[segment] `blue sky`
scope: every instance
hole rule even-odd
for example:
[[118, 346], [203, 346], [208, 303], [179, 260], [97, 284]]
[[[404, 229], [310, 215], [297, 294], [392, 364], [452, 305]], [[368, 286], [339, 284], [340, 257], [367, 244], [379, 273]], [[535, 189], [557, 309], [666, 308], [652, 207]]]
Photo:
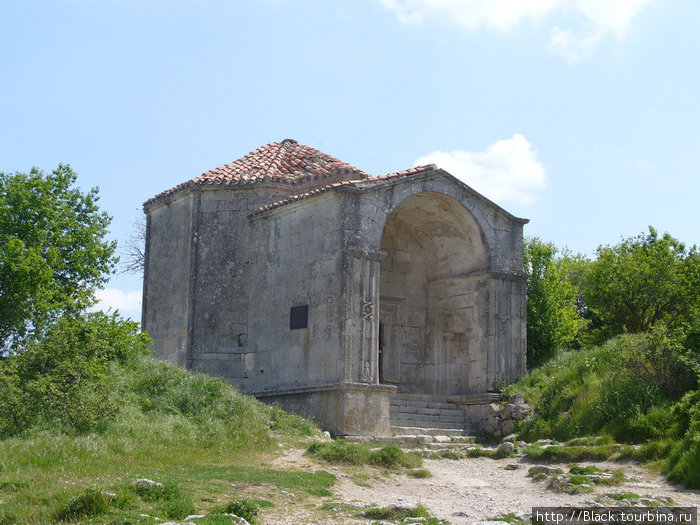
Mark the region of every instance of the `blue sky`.
[[[436, 162], [516, 215], [531, 218], [526, 233], [591, 256], [598, 244], [612, 244], [646, 230], [649, 224], [688, 243], [698, 243], [700, 156], [700, 2], [693, 0], [220, 0], [2, 0], [0, 10], [0, 172], [27, 171], [33, 166], [49, 171], [62, 161], [77, 170], [81, 187], [99, 186], [102, 207], [113, 217], [112, 236], [123, 243], [139, 216], [142, 202], [153, 195], [270, 142], [290, 138], [322, 150], [375, 175], [405, 169], [417, 163]], [[105, 302], [137, 318], [141, 281], [136, 275], [115, 275], [102, 296]]]

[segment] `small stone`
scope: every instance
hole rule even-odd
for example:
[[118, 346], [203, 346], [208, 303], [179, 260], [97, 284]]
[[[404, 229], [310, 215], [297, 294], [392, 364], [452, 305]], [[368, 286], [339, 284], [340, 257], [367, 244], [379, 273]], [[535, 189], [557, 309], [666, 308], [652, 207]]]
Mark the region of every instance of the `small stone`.
[[508, 434], [512, 432], [515, 428], [516, 422], [513, 420], [504, 420], [502, 424], [502, 432], [500, 433], [507, 434]]
[[508, 403], [515, 404], [524, 404], [524, 398], [522, 394], [523, 393], [518, 393], [511, 395], [508, 400]]
[[152, 488], [163, 488], [164, 486], [163, 484], [149, 479], [143, 478], [139, 478], [132, 482], [132, 485], [135, 486], [141, 485], [145, 485]]
[[250, 525], [250, 524], [245, 518], [238, 516], [234, 514], [226, 513], [225, 516], [230, 517], [233, 523], [233, 525]]
[[535, 465], [529, 469], [529, 474], [532, 475], [541, 473], [547, 475], [555, 475], [557, 472], [557, 468], [549, 466], [543, 465]]
[[509, 456], [515, 453], [515, 445], [511, 442], [504, 442], [500, 444], [496, 451], [497, 455], [505, 457], [505, 456]]
[[556, 442], [554, 440], [550, 439], [540, 439], [535, 442], [536, 445], [548, 445], [553, 444]]

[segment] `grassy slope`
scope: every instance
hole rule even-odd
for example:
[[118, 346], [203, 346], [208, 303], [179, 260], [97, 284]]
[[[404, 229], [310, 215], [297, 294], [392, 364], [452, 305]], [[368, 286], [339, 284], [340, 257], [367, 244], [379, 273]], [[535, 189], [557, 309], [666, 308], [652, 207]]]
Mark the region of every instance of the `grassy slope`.
[[[121, 408], [116, 418], [100, 431], [84, 435], [59, 433], [54, 430], [35, 428], [25, 434], [0, 440], [0, 524], [19, 523], [50, 523], [76, 497], [91, 489], [114, 494], [106, 512], [80, 519], [83, 523], [153, 523], [153, 519], [141, 517], [142, 513], [161, 518], [182, 518], [191, 511], [207, 511], [238, 496], [258, 492], [273, 498], [283, 490], [304, 494], [334, 485], [334, 476], [322, 472], [313, 474], [262, 467], [281, 441], [296, 440], [319, 431], [309, 422], [241, 395], [221, 381], [199, 374], [190, 374], [166, 364], [146, 358], [138, 360], [126, 367], [115, 366], [109, 376], [112, 388], [121, 398]], [[138, 478], [150, 478], [173, 488], [171, 496], [147, 500], [134, 493], [129, 483]]]
[[[588, 436], [601, 436], [602, 440], [579, 440], [578, 449], [544, 451], [533, 448], [529, 452], [544, 459], [548, 457], [573, 460], [569, 453], [584, 457], [605, 457], [616, 454], [647, 461], [654, 461], [673, 479], [694, 488], [700, 488], [700, 413], [700, 393], [697, 388], [684, 392], [676, 388], [681, 382], [680, 373], [672, 354], [650, 344], [646, 336], [623, 336], [601, 346], [562, 354], [509, 387], [506, 393], [522, 392], [527, 402], [536, 409], [536, 418], [519, 429], [525, 440], [549, 438], [565, 441]], [[613, 441], [639, 445], [638, 447], [616, 447]], [[663, 386], [664, 377], [670, 377], [675, 384]], [[643, 370], [650, 370], [660, 376], [646, 377]], [[662, 374], [665, 365], [670, 373]], [[688, 370], [690, 375], [692, 384], [692, 366]]]

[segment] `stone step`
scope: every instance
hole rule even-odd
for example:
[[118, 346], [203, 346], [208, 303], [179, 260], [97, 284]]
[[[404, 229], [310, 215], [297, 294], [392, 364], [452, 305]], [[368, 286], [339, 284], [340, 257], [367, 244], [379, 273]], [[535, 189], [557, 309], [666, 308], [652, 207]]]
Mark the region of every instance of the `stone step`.
[[390, 409], [390, 414], [403, 414], [407, 415], [411, 417], [465, 417], [464, 412], [460, 411], [443, 411], [423, 409], [419, 409], [414, 411], [400, 411], [396, 410], [392, 411]]
[[390, 419], [390, 426], [403, 427], [426, 428], [464, 428], [467, 422], [465, 420], [453, 421], [444, 421], [432, 419], [421, 419], [404, 418], [400, 419]]
[[436, 436], [464, 436], [466, 431], [462, 428], [425, 427], [417, 426], [406, 426], [394, 425], [390, 426], [390, 433], [397, 435], [413, 435]]
[[428, 406], [417, 406], [391, 405], [390, 403], [390, 410], [395, 411], [432, 411], [463, 413], [462, 409], [454, 405], [442, 406], [438, 406], [430, 404], [425, 404]]
[[417, 409], [430, 409], [453, 410], [461, 410], [458, 405], [451, 403], [420, 402], [390, 402], [390, 407], [396, 409], [414, 408]]
[[464, 411], [462, 409], [454, 405], [445, 407], [428, 405], [429, 406], [406, 406], [390, 405], [390, 410], [395, 411], [415, 412], [430, 411], [434, 411], [450, 413], [461, 413]]

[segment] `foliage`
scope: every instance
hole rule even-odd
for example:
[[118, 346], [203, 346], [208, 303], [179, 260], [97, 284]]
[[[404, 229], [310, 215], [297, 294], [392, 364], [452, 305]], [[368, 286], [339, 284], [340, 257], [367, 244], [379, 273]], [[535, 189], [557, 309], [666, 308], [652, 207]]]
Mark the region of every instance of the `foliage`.
[[251, 524], [257, 523], [257, 516], [260, 511], [260, 505], [254, 500], [239, 498], [231, 501], [225, 505], [217, 508], [217, 512], [224, 513], [233, 514], [246, 520]]
[[[166, 418], [179, 426], [182, 433], [192, 432], [199, 435], [200, 442], [211, 447], [214, 443], [226, 441], [228, 447], [243, 447], [255, 442], [260, 449], [268, 447], [272, 442], [269, 430], [274, 424], [276, 410], [240, 393], [221, 379], [198, 373], [192, 373], [164, 362], [144, 357], [114, 370], [115, 387], [124, 402], [128, 402], [130, 408], [138, 417], [137, 424], [141, 417], [161, 419]], [[287, 435], [300, 435], [299, 431], [291, 425], [283, 429]]]
[[395, 506], [370, 508], [364, 511], [363, 513], [366, 518], [373, 519], [384, 520], [401, 521], [410, 518], [417, 518], [434, 519], [426, 507], [420, 504], [412, 508], [407, 508]]
[[422, 466], [422, 457], [415, 454], [404, 452], [401, 448], [394, 444], [385, 445], [376, 450], [371, 450], [367, 444], [354, 443], [341, 439], [328, 442], [314, 442], [307, 449], [308, 454], [321, 460], [330, 463], [357, 465], [368, 464], [391, 469], [402, 468], [412, 469]]
[[73, 498], [65, 505], [56, 512], [56, 519], [59, 521], [65, 521], [80, 518], [96, 516], [107, 512], [112, 504], [114, 497], [96, 489], [88, 489]]
[[681, 401], [673, 409], [673, 414], [676, 426], [676, 433], [683, 437], [673, 445], [668, 458], [669, 478], [675, 481], [683, 483], [692, 488], [700, 489], [700, 469], [697, 468], [700, 463], [700, 391], [696, 390], [685, 395]]
[[74, 186], [76, 176], [69, 166], [61, 165], [49, 175], [35, 168], [28, 173], [0, 173], [0, 349], [6, 350], [16, 347], [25, 336], [33, 332], [39, 332], [64, 313], [78, 311], [93, 302], [93, 290], [106, 282], [105, 274], [113, 269], [117, 260], [114, 256], [116, 244], [105, 240], [111, 218], [97, 208], [98, 194], [96, 187], [84, 193]]
[[571, 280], [570, 275], [576, 265], [584, 264], [582, 259], [568, 256], [557, 257], [558, 250], [550, 243], [544, 243], [537, 237], [526, 239], [524, 245], [524, 264], [527, 277], [527, 368], [539, 366], [552, 357], [560, 347], [573, 345], [584, 325], [577, 308], [578, 290]]
[[51, 326], [41, 340], [29, 342], [21, 352], [0, 361], [0, 436], [21, 432], [35, 425], [44, 424], [78, 432], [90, 431], [112, 418], [118, 408], [118, 401], [113, 390], [108, 387], [108, 369], [112, 361], [125, 363], [138, 355], [147, 355], [148, 338], [140, 332], [136, 323], [122, 319], [116, 314], [91, 313], [79, 315], [66, 315]]
[[390, 469], [402, 468], [416, 468], [422, 465], [422, 458], [414, 454], [404, 452], [397, 444], [388, 444], [375, 451], [370, 452], [367, 460], [369, 464]]
[[[167, 521], [205, 510], [230, 497], [231, 489], [260, 485], [295, 492], [299, 499], [312, 492], [320, 494], [335, 484], [336, 477], [325, 471], [309, 472], [265, 468], [266, 453], [279, 442], [306, 438], [303, 432], [290, 427], [278, 430], [273, 441], [270, 431], [273, 409], [251, 397], [242, 395], [230, 386], [202, 374], [193, 374], [146, 356], [137, 356], [122, 362], [117, 358], [108, 363], [103, 384], [119, 402], [118, 410], [91, 432], [75, 432], [71, 427], [39, 423], [18, 434], [0, 439], [0, 487], [3, 503], [0, 507], [0, 519], [12, 523], [49, 523], [76, 496], [91, 488], [118, 496], [106, 512], [88, 520], [95, 523], [143, 523], [142, 513]], [[132, 484], [135, 479], [146, 477], [161, 482], [163, 487], [146, 488]], [[13, 356], [0, 364], [16, 363], [19, 356]], [[189, 404], [182, 400], [188, 397], [194, 398]], [[152, 392], [160, 393], [151, 400]], [[287, 496], [280, 497], [286, 504]]]
[[271, 421], [272, 419], [271, 429], [277, 431], [284, 433], [298, 433], [307, 436], [312, 436], [318, 432], [318, 427], [315, 426], [313, 422], [300, 416], [289, 413], [274, 405], [271, 412]]
[[617, 246], [600, 246], [597, 251], [597, 259], [590, 264], [583, 277], [582, 289], [588, 315], [596, 332], [595, 340], [602, 341], [613, 335], [625, 332], [646, 332], [659, 322], [664, 322], [670, 328], [694, 326], [696, 333], [700, 310], [700, 256], [695, 246], [688, 248], [666, 232], [661, 236], [650, 226], [648, 235], [643, 234], [622, 240]]
[[[509, 387], [510, 392], [522, 392], [528, 402], [535, 407], [536, 417], [521, 428], [521, 437], [530, 440], [546, 437], [563, 440], [579, 438], [565, 445], [542, 447], [533, 445], [525, 451], [528, 456], [541, 459], [578, 461], [584, 459], [601, 459], [624, 456], [644, 460], [663, 460], [672, 478], [691, 486], [697, 486], [700, 480], [695, 479], [693, 466], [700, 457], [700, 418], [698, 386], [699, 370], [697, 355], [681, 346], [678, 340], [657, 328], [651, 333], [622, 335], [601, 346], [564, 353]], [[594, 435], [611, 436], [622, 443], [642, 443], [638, 448], [614, 444], [610, 438], [585, 438]]]

